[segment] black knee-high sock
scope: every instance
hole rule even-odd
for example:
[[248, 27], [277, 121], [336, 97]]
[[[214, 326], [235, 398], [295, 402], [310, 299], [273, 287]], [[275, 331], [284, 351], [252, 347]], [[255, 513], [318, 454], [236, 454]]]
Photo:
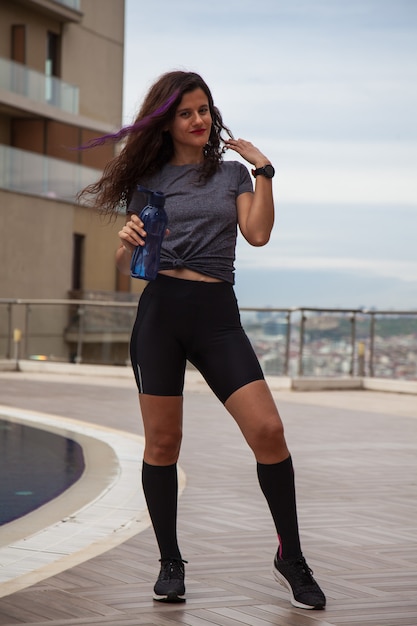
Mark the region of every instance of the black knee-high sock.
[[165, 466], [157, 466], [149, 465], [144, 460], [142, 470], [142, 484], [149, 512], [162, 559], [181, 559], [181, 554], [178, 546], [176, 526], [177, 520], [178, 478], [176, 464]]
[[273, 464], [257, 464], [257, 470], [259, 482], [268, 504], [274, 521], [278, 536], [279, 541], [278, 558], [289, 559], [298, 558], [301, 554], [296, 505], [293, 464], [291, 456], [281, 462]]

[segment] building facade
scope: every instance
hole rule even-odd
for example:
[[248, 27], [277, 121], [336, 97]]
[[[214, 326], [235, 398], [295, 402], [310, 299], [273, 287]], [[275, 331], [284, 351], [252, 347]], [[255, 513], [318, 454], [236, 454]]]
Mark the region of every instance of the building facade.
[[[139, 293], [144, 285], [119, 275], [114, 265], [114, 254], [118, 244], [117, 233], [124, 221], [123, 215], [110, 222], [76, 201], [77, 191], [98, 178], [104, 166], [114, 154], [115, 147], [111, 144], [89, 150], [77, 149], [92, 139], [120, 128], [122, 120], [122, 104], [124, 45], [124, 0], [1, 0], [0, 5], [0, 298], [66, 299], [70, 297], [112, 299]], [[41, 344], [31, 349], [64, 357], [75, 350], [65, 333], [70, 326], [74, 332], [74, 321], [68, 322], [68, 311], [63, 307], [59, 313], [39, 314], [39, 325], [56, 324], [55, 345]], [[6, 310], [0, 306], [0, 335], [5, 323]], [[23, 320], [13, 319], [13, 326], [24, 326]], [[60, 328], [63, 344], [57, 345]], [[0, 359], [7, 348], [0, 346]], [[103, 339], [98, 331], [95, 344]]]

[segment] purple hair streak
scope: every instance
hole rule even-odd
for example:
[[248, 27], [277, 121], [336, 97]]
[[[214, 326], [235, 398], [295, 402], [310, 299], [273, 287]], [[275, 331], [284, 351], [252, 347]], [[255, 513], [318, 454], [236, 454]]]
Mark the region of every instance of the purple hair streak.
[[154, 111], [137, 122], [131, 125], [123, 127], [118, 132], [104, 135], [91, 140], [86, 144], [79, 147], [79, 149], [88, 149], [102, 145], [109, 141], [117, 142], [125, 138], [129, 134], [142, 130], [148, 125], [150, 121], [167, 112], [171, 106], [175, 102], [180, 92], [178, 88], [163, 104]]

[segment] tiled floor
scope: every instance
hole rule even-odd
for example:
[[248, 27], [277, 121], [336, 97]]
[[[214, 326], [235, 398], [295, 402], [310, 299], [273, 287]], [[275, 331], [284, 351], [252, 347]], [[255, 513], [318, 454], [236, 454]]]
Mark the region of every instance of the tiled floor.
[[[81, 545], [73, 567], [56, 572], [49, 562], [26, 579], [27, 586], [0, 598], [0, 626], [27, 624], [34, 626], [141, 625], [172, 626], [176, 624], [192, 626], [285, 626], [417, 626], [417, 396], [361, 391], [304, 392], [274, 391], [284, 422], [295, 465], [299, 515], [304, 553], [328, 596], [328, 608], [320, 613], [292, 609], [285, 591], [276, 585], [270, 573], [275, 544], [274, 529], [257, 483], [254, 461], [235, 424], [205, 386], [190, 379], [185, 400], [185, 434], [180, 464], [187, 477], [179, 508], [179, 533], [183, 554], [187, 561], [187, 603], [183, 605], [154, 605], [150, 594], [158, 570], [157, 551], [151, 527], [131, 535], [119, 544], [113, 527], [101, 541], [100, 551], [90, 553], [91, 545]], [[131, 493], [138, 492], [139, 476], [135, 477], [141, 432], [135, 390], [130, 377], [106, 379], [86, 376], [1, 373], [0, 378], [0, 404], [17, 412], [32, 411], [65, 418], [63, 426], [84, 426], [89, 436], [111, 436], [106, 442], [121, 459], [124, 444], [131, 453], [131, 474], [127, 483]], [[134, 501], [135, 515], [141, 507], [140, 500]], [[9, 568], [0, 558], [0, 572]], [[114, 500], [114, 520], [119, 506]], [[70, 530], [66, 542], [71, 543]]]

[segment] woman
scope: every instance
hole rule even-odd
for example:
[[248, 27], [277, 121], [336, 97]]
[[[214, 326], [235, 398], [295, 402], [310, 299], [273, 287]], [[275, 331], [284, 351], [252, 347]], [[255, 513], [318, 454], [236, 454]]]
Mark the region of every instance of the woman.
[[[95, 204], [106, 212], [118, 212], [122, 200], [128, 204], [126, 223], [119, 233], [121, 244], [116, 254], [116, 263], [121, 272], [128, 274], [134, 248], [145, 244], [146, 234], [138, 214], [129, 211], [129, 203], [137, 184], [165, 193], [169, 231], [162, 244], [159, 275], [148, 284], [141, 296], [131, 341], [131, 358], [138, 388], [145, 435], [145, 445], [142, 478], [144, 491], [160, 552], [161, 570], [154, 588], [154, 600], [168, 602], [185, 601], [184, 563], [177, 541], [177, 462], [181, 446], [184, 373], [187, 359], [199, 369], [213, 391], [236, 421], [255, 456], [260, 485], [270, 508], [278, 535], [278, 548], [273, 565], [275, 578], [290, 591], [292, 605], [307, 609], [323, 609], [326, 601], [302, 554], [299, 538], [292, 461], [285, 441], [282, 422], [251, 345], [241, 326], [233, 285], [237, 224], [244, 238], [255, 247], [268, 243], [274, 220], [272, 186], [273, 168], [268, 158], [250, 142], [232, 137], [213, 101], [209, 88], [199, 75], [191, 72], [174, 71], [161, 76], [149, 90], [134, 124], [116, 137], [128, 136], [123, 150], [107, 167], [100, 181], [82, 192], [95, 195]], [[254, 167], [255, 191], [247, 168], [239, 161], [222, 161], [224, 149], [233, 150]]]

